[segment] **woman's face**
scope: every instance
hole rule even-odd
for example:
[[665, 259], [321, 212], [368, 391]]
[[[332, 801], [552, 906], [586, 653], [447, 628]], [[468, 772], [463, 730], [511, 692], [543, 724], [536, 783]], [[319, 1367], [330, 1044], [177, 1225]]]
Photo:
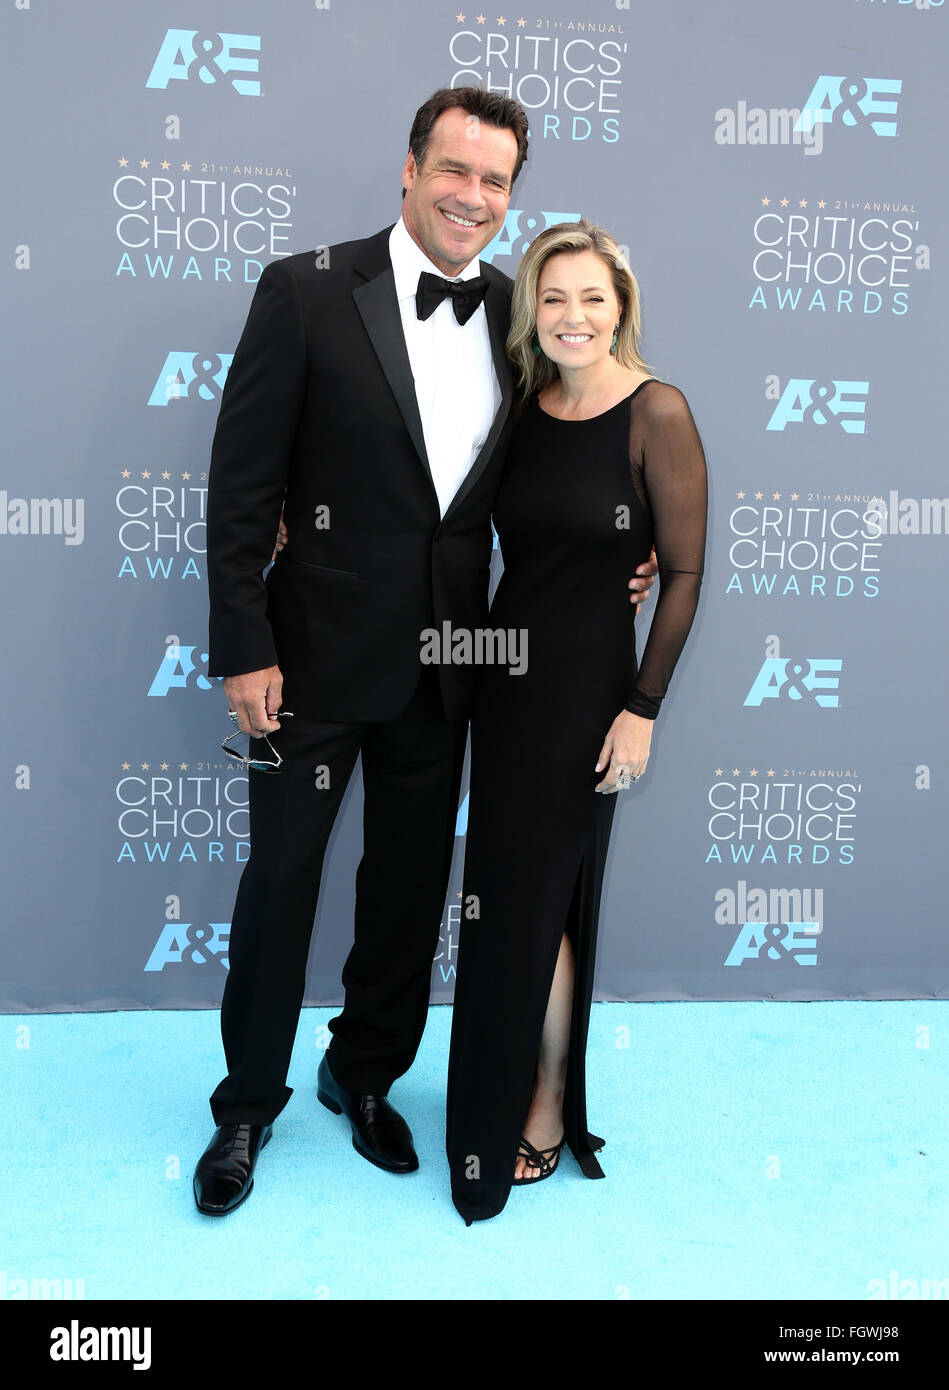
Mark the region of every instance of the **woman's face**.
[[593, 251], [554, 253], [544, 264], [538, 282], [536, 309], [536, 330], [541, 350], [559, 366], [568, 368], [594, 365], [609, 355], [615, 326], [621, 316], [621, 307], [613, 286], [611, 269], [605, 260]]

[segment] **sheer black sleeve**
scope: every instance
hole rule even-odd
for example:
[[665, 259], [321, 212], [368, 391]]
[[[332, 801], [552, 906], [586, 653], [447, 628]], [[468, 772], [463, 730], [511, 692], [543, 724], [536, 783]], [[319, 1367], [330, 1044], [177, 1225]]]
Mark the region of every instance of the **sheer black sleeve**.
[[649, 635], [625, 709], [646, 718], [655, 719], [694, 619], [704, 569], [707, 517], [707, 473], [704, 451], [687, 400], [675, 386], [657, 381], [644, 387], [632, 402], [630, 428], [630, 459], [635, 487], [651, 515], [660, 582], [659, 593]]

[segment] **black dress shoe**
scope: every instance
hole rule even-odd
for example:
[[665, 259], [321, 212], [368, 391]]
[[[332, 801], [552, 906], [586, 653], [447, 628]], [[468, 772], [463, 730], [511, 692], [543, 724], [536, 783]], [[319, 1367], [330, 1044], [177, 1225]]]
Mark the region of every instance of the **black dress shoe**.
[[259, 1151], [270, 1141], [273, 1126], [253, 1123], [230, 1123], [218, 1127], [211, 1141], [198, 1162], [193, 1179], [193, 1189], [198, 1209], [206, 1214], [221, 1215], [231, 1212], [249, 1196], [254, 1184], [253, 1174]]
[[317, 1096], [321, 1103], [336, 1114], [344, 1114], [351, 1124], [354, 1148], [372, 1163], [389, 1171], [403, 1173], [416, 1170], [420, 1165], [413, 1145], [411, 1131], [403, 1118], [384, 1097], [350, 1092], [338, 1084], [332, 1074], [325, 1053], [318, 1071]]

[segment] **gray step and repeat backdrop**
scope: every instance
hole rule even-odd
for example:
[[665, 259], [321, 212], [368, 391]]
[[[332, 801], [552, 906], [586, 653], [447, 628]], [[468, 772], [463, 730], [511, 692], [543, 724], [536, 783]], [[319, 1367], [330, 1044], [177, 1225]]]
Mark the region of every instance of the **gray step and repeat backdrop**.
[[[206, 675], [205, 505], [209, 448], [224, 380], [260, 271], [271, 259], [373, 232], [396, 219], [411, 115], [436, 86], [473, 83], [515, 94], [530, 112], [531, 148], [503, 230], [484, 257], [512, 275], [530, 239], [547, 224], [588, 215], [622, 242], [642, 286], [646, 355], [657, 373], [686, 392], [706, 447], [711, 483], [708, 561], [699, 616], [658, 723], [646, 777], [619, 799], [605, 887], [596, 995], [610, 999], [943, 997], [949, 989], [944, 904], [947, 481], [944, 463], [946, 8], [939, 0], [819, 0], [656, 3], [556, 0], [470, 8], [464, 0], [153, 1], [6, 0], [0, 24], [8, 115], [3, 201], [4, 425], [0, 533], [6, 664], [2, 798], [4, 874], [0, 1009], [11, 1011], [217, 1006], [226, 974], [229, 913], [247, 848], [246, 783], [218, 750], [229, 727], [220, 683]], [[352, 930], [353, 880], [360, 853], [361, 784], [354, 777], [331, 841], [310, 963], [308, 1003], [336, 1003]], [[463, 798], [432, 999], [452, 996], [467, 800]]]

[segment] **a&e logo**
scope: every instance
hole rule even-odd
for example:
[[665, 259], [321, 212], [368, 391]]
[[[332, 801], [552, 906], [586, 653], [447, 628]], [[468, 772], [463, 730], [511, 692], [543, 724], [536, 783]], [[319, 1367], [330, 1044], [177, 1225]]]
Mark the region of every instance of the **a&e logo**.
[[783, 431], [788, 424], [806, 423], [821, 426], [829, 424], [848, 434], [864, 434], [866, 430], [866, 410], [868, 399], [869, 383], [865, 381], [802, 379], [790, 379], [774, 409], [766, 427], [770, 431]]
[[897, 134], [897, 98], [901, 92], [901, 79], [821, 75], [817, 79], [795, 125], [795, 130], [811, 131], [816, 123], [833, 123], [839, 113], [841, 123], [849, 127], [868, 123], [878, 136], [892, 137]]
[[[548, 227], [564, 222], [575, 223], [580, 220], [581, 213], [545, 212], [529, 216], [523, 211], [508, 208], [503, 226], [495, 237], [479, 255], [480, 260], [493, 264], [496, 257], [507, 257], [524, 252], [533, 238]], [[539, 225], [542, 218], [544, 225]]]
[[838, 691], [839, 675], [826, 673], [842, 671], [841, 659], [806, 658], [801, 661], [776, 657], [767, 657], [744, 701], [744, 706], [760, 706], [765, 699], [787, 698], [795, 701], [810, 700], [823, 707], [837, 707], [839, 703]]
[[[176, 640], [167, 644], [163, 657], [146, 695], [160, 697], [167, 696], [171, 689], [186, 689], [192, 684], [203, 690], [213, 689], [212, 681], [220, 682], [220, 677], [210, 678], [199, 669], [192, 656], [196, 650], [196, 646], [182, 646]], [[200, 660], [205, 664], [208, 659], [208, 652], [202, 652]], [[191, 676], [196, 677], [192, 683]]]
[[169, 921], [165, 925], [144, 967], [145, 972], [161, 972], [168, 964], [188, 964], [203, 965], [216, 962], [225, 968], [229, 967], [227, 952], [229, 941], [230, 923], [193, 924]]
[[818, 922], [781, 922], [773, 923], [745, 922], [741, 926], [737, 937], [724, 963], [725, 966], [739, 966], [747, 960], [778, 962], [791, 960], [800, 965], [817, 965], [817, 947], [816, 934], [821, 930]]
[[[171, 80], [188, 81], [197, 79], [208, 86], [235, 72], [259, 73], [260, 35], [192, 31], [181, 29], [168, 29], [146, 83], [147, 88], [165, 89]], [[239, 94], [260, 96], [260, 78], [230, 77], [231, 84]]]
[[233, 359], [233, 354], [180, 352], [171, 351], [167, 356], [148, 401], [148, 406], [166, 406], [170, 400], [187, 398], [211, 401], [220, 398], [229, 366]]

